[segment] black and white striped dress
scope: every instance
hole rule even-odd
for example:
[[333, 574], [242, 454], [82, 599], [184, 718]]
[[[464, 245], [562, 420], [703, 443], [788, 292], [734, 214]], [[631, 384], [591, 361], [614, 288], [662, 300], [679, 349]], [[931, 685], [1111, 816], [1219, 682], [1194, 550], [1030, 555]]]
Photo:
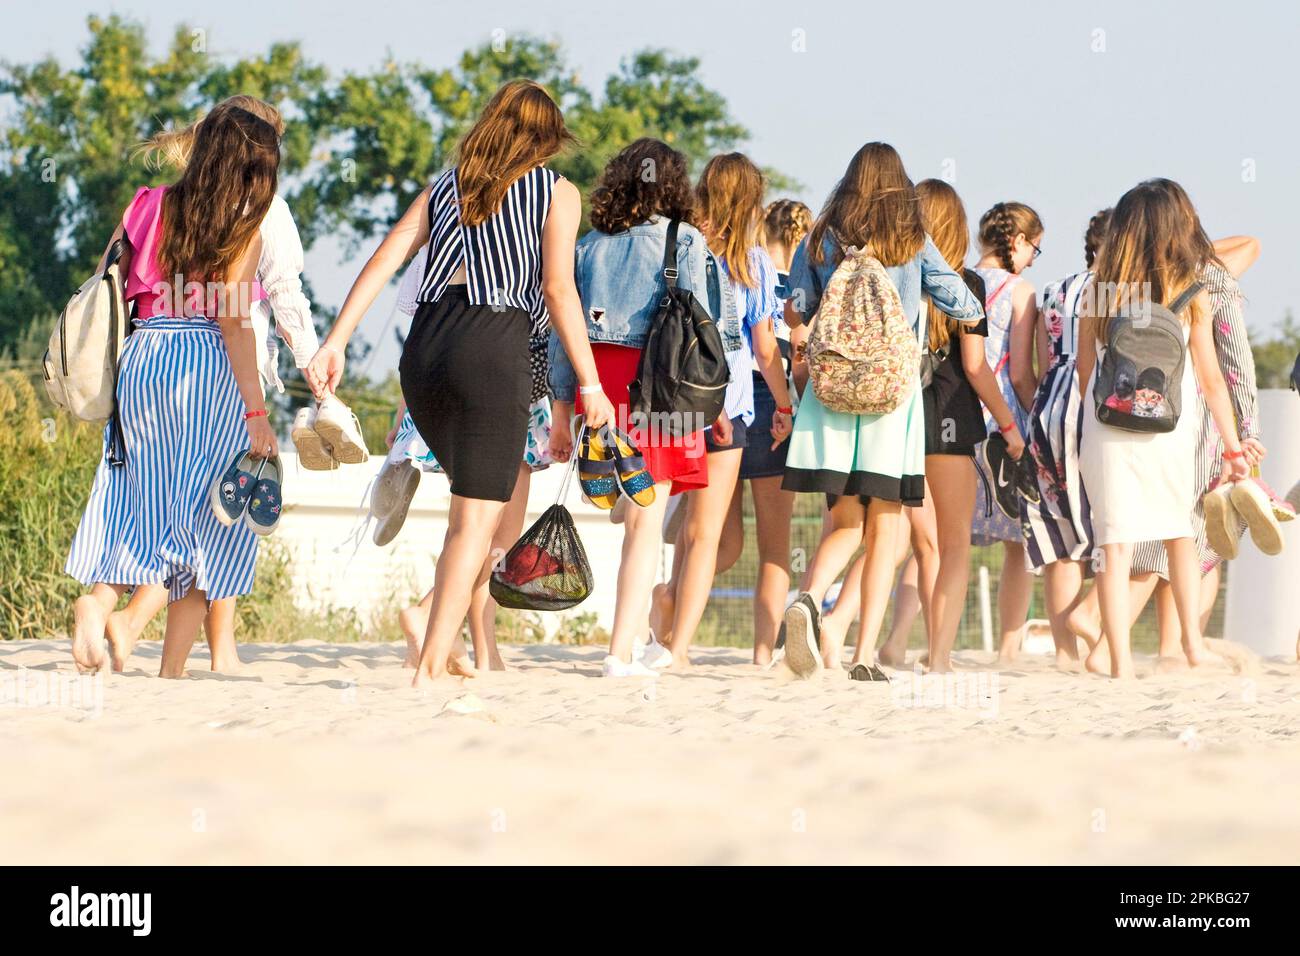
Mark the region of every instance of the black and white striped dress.
[[[461, 221], [458, 176], [454, 168], [439, 175], [431, 186], [428, 214], [430, 238], [414, 316], [399, 365], [403, 394], [415, 427], [449, 477], [454, 496], [504, 502], [511, 497], [527, 435], [533, 387], [529, 342], [548, 332], [549, 320], [542, 292], [541, 236], [559, 175], [543, 167], [535, 167], [510, 185], [498, 209], [481, 224], [466, 227]], [[450, 282], [463, 264], [466, 278], [464, 285]]]
[[1035, 466], [1041, 502], [1034, 504], [1020, 496], [1021, 528], [1026, 544], [1026, 566], [1035, 571], [1057, 561], [1085, 559], [1091, 553], [1092, 529], [1087, 495], [1079, 473], [1078, 449], [1083, 425], [1076, 364], [1079, 327], [1079, 304], [1090, 273], [1082, 272], [1046, 286], [1038, 319], [1045, 327], [1053, 357], [1037, 389], [1029, 417], [1027, 447]]
[[[1235, 278], [1222, 266], [1213, 263], [1203, 268], [1200, 277], [1211, 299], [1213, 339], [1217, 358], [1227, 386], [1240, 438], [1259, 437], [1258, 401], [1254, 361], [1248, 338], [1240, 288]], [[1223, 443], [1211, 414], [1198, 390], [1194, 406], [1184, 406], [1183, 415], [1200, 415], [1194, 478], [1197, 491], [1192, 521], [1201, 574], [1207, 573], [1223, 559], [1208, 544], [1202, 499], [1219, 474]], [[1134, 545], [1132, 574], [1153, 573], [1168, 579], [1167, 557], [1162, 541], [1148, 541]], [[1245, 522], [1238, 519], [1238, 538], [1245, 531]], [[1183, 374], [1193, 374], [1190, 365]]]

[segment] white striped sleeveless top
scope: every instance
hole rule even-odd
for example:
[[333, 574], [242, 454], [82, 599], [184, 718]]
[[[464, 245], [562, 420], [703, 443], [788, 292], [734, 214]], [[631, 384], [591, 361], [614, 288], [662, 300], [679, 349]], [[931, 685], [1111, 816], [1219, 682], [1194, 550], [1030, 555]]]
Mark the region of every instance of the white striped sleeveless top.
[[541, 271], [541, 235], [559, 174], [540, 166], [530, 170], [510, 185], [498, 210], [478, 226], [464, 227], [459, 219], [459, 195], [456, 169], [446, 170], [433, 181], [429, 203], [430, 240], [417, 302], [430, 303], [438, 300], [463, 261], [466, 269], [467, 296], [471, 304], [510, 306], [530, 313], [532, 336], [546, 332], [550, 321], [542, 294]]

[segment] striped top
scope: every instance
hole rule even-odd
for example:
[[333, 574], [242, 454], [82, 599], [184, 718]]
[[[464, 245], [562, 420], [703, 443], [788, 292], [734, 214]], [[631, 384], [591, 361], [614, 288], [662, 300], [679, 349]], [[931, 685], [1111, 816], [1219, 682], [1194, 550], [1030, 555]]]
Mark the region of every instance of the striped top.
[[514, 307], [530, 313], [532, 335], [545, 334], [550, 324], [542, 293], [541, 272], [541, 237], [558, 174], [539, 165], [509, 185], [499, 209], [481, 224], [469, 228], [460, 224], [457, 174], [454, 168], [441, 173], [432, 183], [429, 204], [430, 237], [422, 282], [416, 298], [419, 303], [437, 302], [463, 261], [466, 269], [467, 296], [471, 304]]

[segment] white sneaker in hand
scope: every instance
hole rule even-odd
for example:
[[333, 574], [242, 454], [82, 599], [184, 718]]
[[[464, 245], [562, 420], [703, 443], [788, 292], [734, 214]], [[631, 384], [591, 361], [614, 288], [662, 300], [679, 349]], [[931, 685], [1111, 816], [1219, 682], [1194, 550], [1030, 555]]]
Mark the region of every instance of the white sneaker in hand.
[[333, 470], [339, 468], [339, 462], [335, 459], [329, 446], [315, 429], [316, 410], [310, 405], [297, 410], [291, 432], [291, 438], [298, 453], [300, 463], [305, 469], [318, 471]]
[[349, 407], [333, 395], [328, 395], [318, 404], [314, 425], [316, 432], [331, 448], [334, 456], [339, 462], [353, 464], [365, 462], [369, 456], [359, 423]]

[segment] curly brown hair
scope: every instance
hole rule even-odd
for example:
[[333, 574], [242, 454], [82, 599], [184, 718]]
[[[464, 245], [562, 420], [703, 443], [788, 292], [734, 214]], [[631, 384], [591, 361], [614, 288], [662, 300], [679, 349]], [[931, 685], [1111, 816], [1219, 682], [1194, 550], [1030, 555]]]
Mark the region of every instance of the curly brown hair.
[[591, 224], [595, 229], [608, 234], [621, 232], [657, 216], [689, 222], [693, 216], [694, 202], [686, 156], [658, 139], [641, 138], [628, 145], [609, 161], [591, 195]]

